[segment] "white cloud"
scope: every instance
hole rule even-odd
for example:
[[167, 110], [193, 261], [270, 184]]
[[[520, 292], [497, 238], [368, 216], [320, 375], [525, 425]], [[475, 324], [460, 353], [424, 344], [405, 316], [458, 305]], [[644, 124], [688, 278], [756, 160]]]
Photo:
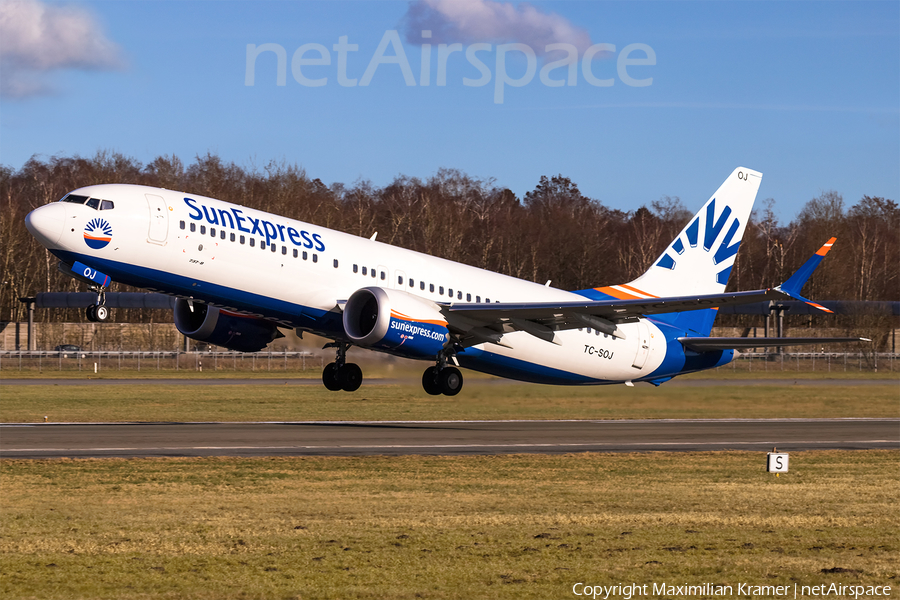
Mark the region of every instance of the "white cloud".
[[[537, 55], [545, 54], [545, 48], [548, 44], [559, 43], [573, 44], [581, 55], [592, 44], [589, 33], [582, 28], [577, 27], [563, 17], [554, 13], [544, 13], [532, 6], [525, 4], [514, 5], [490, 0], [421, 0], [412, 3], [405, 16], [405, 36], [409, 43], [420, 44], [424, 42], [436, 43], [511, 42], [524, 43], [533, 49]], [[422, 40], [421, 30], [432, 30], [431, 39]]]
[[79, 7], [48, 5], [36, 0], [1, 0], [0, 5], [0, 64], [2, 71], [0, 78], [0, 96], [18, 98], [50, 93], [53, 88], [41, 81], [41, 75], [48, 72], [65, 69], [88, 70], [109, 70], [121, 68], [123, 64], [119, 47], [107, 38], [95, 18], [87, 11]]

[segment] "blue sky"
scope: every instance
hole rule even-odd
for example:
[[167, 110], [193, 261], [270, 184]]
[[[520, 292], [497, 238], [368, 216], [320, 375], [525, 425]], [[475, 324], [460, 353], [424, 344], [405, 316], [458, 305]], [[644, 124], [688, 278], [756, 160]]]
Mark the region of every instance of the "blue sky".
[[[84, 1], [66, 3], [2, 0], [2, 10], [13, 17], [14, 32], [0, 31], [0, 163], [17, 170], [31, 155], [92, 155], [102, 149], [118, 151], [146, 163], [161, 154], [174, 154], [187, 163], [208, 151], [246, 167], [264, 168], [271, 160], [295, 163], [326, 183], [368, 180], [383, 186], [399, 174], [426, 178], [442, 167], [457, 168], [475, 177], [492, 178], [521, 197], [544, 175], [567, 175], [588, 195], [615, 209], [631, 210], [667, 195], [680, 197], [689, 210], [698, 208], [737, 165], [764, 172], [759, 198], [775, 198], [781, 219], [790, 221], [806, 201], [828, 189], [842, 193], [849, 207], [865, 194], [900, 200], [900, 2], [541, 2], [504, 4], [487, 0], [404, 2]], [[541, 82], [540, 69], [565, 55], [545, 52], [546, 43], [569, 43], [578, 54], [574, 85], [551, 87]], [[303, 44], [319, 44], [329, 54], [330, 65], [299, 65], [303, 77], [325, 80], [319, 88], [302, 85], [293, 77], [290, 59]], [[287, 56], [286, 82], [278, 86], [275, 52], [262, 53], [256, 60], [254, 85], [246, 85], [247, 45], [278, 44]], [[388, 41], [395, 30], [416, 85], [407, 82], [390, 43], [379, 65], [377, 48]], [[347, 54], [346, 76], [358, 82], [352, 87], [339, 83], [338, 52], [333, 49], [343, 35], [359, 49]], [[438, 44], [457, 41], [463, 49], [446, 59], [446, 85], [437, 85]], [[613, 85], [592, 86], [584, 76], [583, 52], [596, 43], [616, 46], [587, 61], [590, 74]], [[490, 81], [482, 86], [463, 85], [482, 76], [464, 52], [479, 43], [491, 46], [475, 54], [489, 71]], [[430, 42], [429, 86], [421, 85], [422, 42]], [[504, 85], [498, 103], [498, 56], [503, 54], [506, 77], [524, 85]], [[653, 64], [625, 64], [624, 75], [650, 85], [628, 86], [620, 71], [620, 61], [646, 59]], [[521, 45], [535, 51], [533, 78], [527, 79], [528, 58]], [[368, 85], [359, 85], [372, 60], [377, 66]], [[566, 80], [565, 64], [550, 73], [551, 80]], [[433, 27], [431, 40], [421, 38], [422, 26]], [[38, 13], [44, 29], [31, 33]], [[318, 58], [318, 50], [308, 50], [301, 58]]]

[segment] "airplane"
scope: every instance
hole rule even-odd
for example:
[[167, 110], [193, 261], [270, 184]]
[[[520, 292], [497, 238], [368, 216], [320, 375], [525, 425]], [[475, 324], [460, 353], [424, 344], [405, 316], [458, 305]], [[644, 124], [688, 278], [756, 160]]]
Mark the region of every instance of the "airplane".
[[109, 315], [104, 293], [113, 281], [175, 296], [174, 321], [179, 332], [192, 339], [243, 352], [259, 351], [282, 334], [280, 328], [312, 333], [331, 340], [325, 347], [336, 349], [335, 360], [324, 367], [322, 381], [328, 390], [357, 391], [364, 377], [359, 366], [346, 360], [352, 346], [432, 363], [423, 373], [422, 386], [429, 395], [458, 395], [464, 383], [459, 367], [521, 381], [566, 385], [662, 383], [680, 375], [729, 364], [739, 348], [858, 341], [862, 338], [709, 338], [718, 306], [791, 298], [831, 312], [798, 294], [836, 239], [832, 238], [787, 281], [774, 288], [730, 293], [724, 292], [762, 177], [758, 171], [737, 167], [643, 275], [625, 284], [566, 291], [416, 252], [295, 220], [195, 194], [129, 184], [94, 185], [73, 190], [58, 201], [37, 208], [26, 215], [26, 228], [60, 261], [58, 269], [87, 284], [98, 298], [85, 312], [90, 321], [104, 321]]

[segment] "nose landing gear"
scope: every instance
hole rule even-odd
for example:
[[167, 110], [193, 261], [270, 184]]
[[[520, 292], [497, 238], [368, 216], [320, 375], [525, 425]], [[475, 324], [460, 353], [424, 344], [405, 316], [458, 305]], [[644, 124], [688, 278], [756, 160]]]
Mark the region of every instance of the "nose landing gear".
[[109, 316], [109, 310], [105, 305], [105, 292], [101, 289], [99, 290], [92, 290], [97, 292], [97, 302], [87, 307], [85, 314], [88, 320], [92, 322], [103, 322], [107, 320]]
[[346, 352], [350, 345], [340, 342], [328, 343], [324, 348], [337, 348], [337, 353], [336, 360], [328, 365], [324, 368], [322, 377], [323, 383], [328, 390], [333, 391], [342, 391], [352, 392], [357, 390], [361, 385], [363, 378], [363, 374], [359, 366], [354, 363], [346, 363]]

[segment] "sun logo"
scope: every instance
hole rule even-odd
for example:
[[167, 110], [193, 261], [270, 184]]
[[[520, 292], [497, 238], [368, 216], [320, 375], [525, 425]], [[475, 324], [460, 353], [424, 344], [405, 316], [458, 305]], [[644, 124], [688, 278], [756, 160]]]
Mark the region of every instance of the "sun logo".
[[106, 220], [99, 218], [95, 218], [88, 222], [84, 231], [84, 239], [86, 244], [92, 249], [98, 250], [104, 248], [110, 243], [112, 235], [112, 229], [110, 225]]
[[[693, 221], [685, 230], [688, 244], [692, 249], [697, 247], [699, 234], [703, 235], [702, 246], [704, 251], [709, 253], [725, 227], [732, 212], [731, 207], [726, 205], [717, 220], [715, 216], [716, 212], [715, 208], [716, 202], [714, 197], [707, 206], [705, 218], [705, 227], [701, 222], [701, 218], [698, 214]], [[741, 243], [740, 237], [735, 240], [736, 234], [740, 227], [740, 221], [735, 217], [718, 247], [713, 255], [713, 262], [716, 266], [735, 256]], [[674, 270], [676, 263], [676, 258], [667, 250], [655, 266]], [[729, 265], [717, 273], [716, 282], [725, 286], [733, 266]], [[683, 238], [679, 237], [669, 248], [679, 255], [683, 254], [686, 249]]]

